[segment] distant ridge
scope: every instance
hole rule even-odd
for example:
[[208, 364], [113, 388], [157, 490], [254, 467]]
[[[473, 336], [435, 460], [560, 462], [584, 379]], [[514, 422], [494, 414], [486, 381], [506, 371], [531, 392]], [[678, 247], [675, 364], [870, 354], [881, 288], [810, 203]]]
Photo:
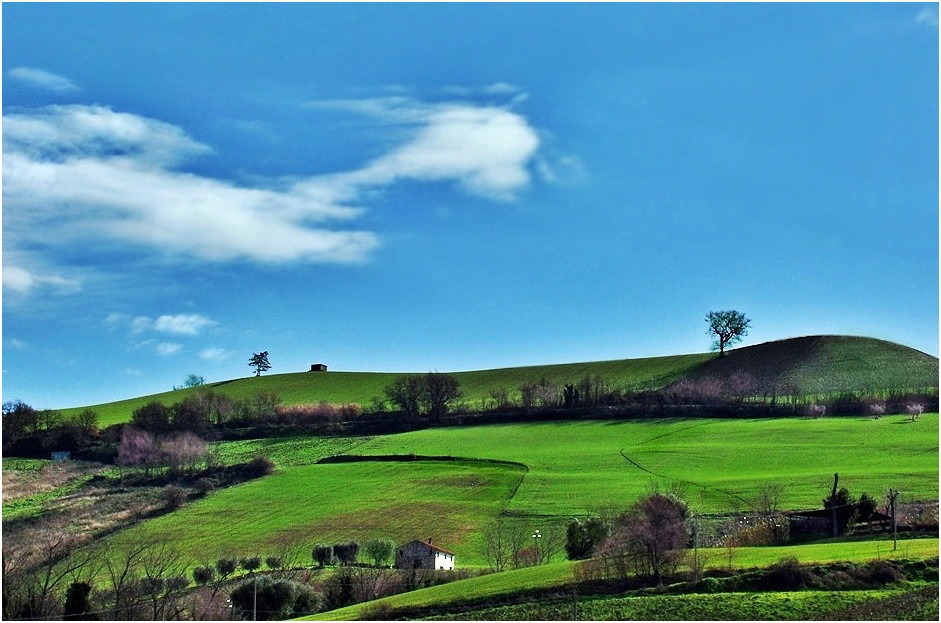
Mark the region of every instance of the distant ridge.
[[[608, 386], [638, 390], [653, 390], [667, 387], [682, 379], [716, 378], [726, 380], [739, 373], [782, 387], [789, 384], [802, 394], [872, 391], [912, 391], [938, 387], [938, 358], [908, 347], [874, 338], [846, 336], [807, 336], [776, 341], [730, 350], [723, 356], [707, 353], [580, 363], [560, 364], [455, 372], [470, 408], [478, 408], [490, 400], [493, 392], [506, 390], [513, 396], [521, 384], [546, 379], [556, 384], [575, 383], [587, 376], [602, 376]], [[208, 389], [237, 398], [247, 398], [261, 391], [277, 394], [286, 405], [324, 402], [370, 404], [397, 377], [408, 373], [393, 373], [329, 371], [276, 374], [214, 382], [197, 389], [184, 389], [92, 406], [99, 413], [101, 426], [129, 421], [134, 410], [153, 400], [171, 404], [196, 391]], [[67, 416], [77, 412], [78, 408], [62, 410]]]
[[830, 335], [818, 335], [793, 338], [769, 342], [728, 351], [725, 356], [713, 358], [684, 377], [693, 381], [705, 378], [729, 379], [735, 375], [748, 375], [757, 382], [781, 388], [790, 387], [802, 394], [846, 392], [919, 390], [938, 387], [939, 362], [938, 358], [902, 345], [874, 338]]

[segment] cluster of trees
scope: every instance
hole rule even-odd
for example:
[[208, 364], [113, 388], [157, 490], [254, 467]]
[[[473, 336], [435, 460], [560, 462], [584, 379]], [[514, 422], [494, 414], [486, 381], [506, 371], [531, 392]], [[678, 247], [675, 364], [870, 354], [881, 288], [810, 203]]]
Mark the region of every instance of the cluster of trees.
[[546, 524], [537, 529], [519, 520], [506, 518], [494, 521], [484, 529], [484, 553], [492, 571], [500, 572], [510, 568], [515, 569], [549, 563], [564, 547], [564, 538], [559, 527], [553, 524]]
[[684, 558], [690, 539], [689, 523], [690, 513], [685, 503], [673, 494], [654, 493], [639, 500], [624, 512], [607, 518], [597, 517], [570, 522], [567, 530], [566, 551], [570, 559], [591, 559], [581, 571], [591, 578], [625, 580], [630, 576], [644, 576], [652, 578], [661, 586], [664, 578], [673, 572]]
[[72, 417], [66, 418], [57, 410], [37, 410], [20, 400], [4, 402], [2, 406], [3, 428], [3, 450], [5, 454], [26, 455], [31, 451], [48, 457], [48, 452], [59, 449], [72, 450], [95, 441], [99, 436], [99, 417], [96, 411], [85, 409]]
[[385, 397], [408, 419], [417, 419], [421, 416], [426, 416], [433, 421], [438, 421], [447, 414], [452, 405], [463, 396], [459, 381], [453, 374], [430, 372], [425, 374], [400, 376], [385, 388]]

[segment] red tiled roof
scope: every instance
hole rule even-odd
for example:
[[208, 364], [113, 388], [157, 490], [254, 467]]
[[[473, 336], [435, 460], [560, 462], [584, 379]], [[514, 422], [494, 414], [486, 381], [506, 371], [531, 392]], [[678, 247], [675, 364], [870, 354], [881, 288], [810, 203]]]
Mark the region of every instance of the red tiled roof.
[[417, 542], [423, 545], [431, 548], [437, 551], [454, 556], [454, 553], [450, 551], [443, 548], [437, 546], [431, 543], [421, 540], [417, 540], [413, 542]]

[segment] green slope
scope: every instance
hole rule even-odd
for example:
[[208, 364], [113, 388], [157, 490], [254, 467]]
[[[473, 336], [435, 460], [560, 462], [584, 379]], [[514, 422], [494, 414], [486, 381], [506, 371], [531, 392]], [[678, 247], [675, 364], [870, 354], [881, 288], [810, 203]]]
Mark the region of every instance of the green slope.
[[759, 385], [777, 389], [779, 393], [793, 392], [802, 395], [856, 392], [917, 391], [938, 387], [938, 358], [905, 346], [872, 338], [844, 336], [808, 336], [776, 341], [733, 350], [723, 356], [709, 361], [687, 376], [692, 380], [707, 378], [728, 379], [735, 375], [747, 375]]
[[[366, 609], [381, 604], [393, 608], [432, 606], [445, 607], [450, 603], [508, 595], [526, 590], [559, 587], [573, 582], [576, 562], [566, 561], [477, 577], [409, 592], [306, 617], [298, 620], [356, 620]], [[928, 538], [900, 542], [904, 549], [894, 552], [886, 541], [863, 541], [851, 543], [771, 547], [736, 547], [732, 566], [737, 569], [766, 566], [791, 556], [804, 563], [826, 563], [840, 561], [864, 562], [871, 560], [892, 558], [905, 559], [937, 556], [938, 550], [938, 539]], [[709, 568], [726, 568], [729, 562], [724, 549], [702, 548], [700, 552]], [[489, 616], [477, 620], [490, 620]]]
[[[574, 383], [588, 375], [602, 375], [611, 386], [639, 388], [660, 388], [712, 358], [715, 354], [694, 354], [663, 357], [522, 367], [460, 372], [455, 373], [465, 394], [465, 400], [471, 407], [478, 406], [494, 391], [505, 389], [513, 393], [523, 381], [533, 382], [546, 378], [557, 383]], [[396, 378], [405, 373], [330, 372], [279, 374], [245, 378], [208, 384], [204, 387], [237, 398], [247, 398], [261, 391], [278, 394], [285, 405], [317, 403], [323, 401], [334, 404], [355, 403], [367, 406], [373, 397], [382, 396], [385, 388]], [[167, 392], [88, 407], [98, 412], [101, 426], [129, 421], [134, 410], [153, 400], [169, 405], [198, 390], [193, 388]], [[84, 407], [62, 410], [66, 416], [76, 413]]]
[[[125, 536], [132, 541], [172, 539], [193, 559], [214, 559], [228, 551], [237, 556], [271, 553], [282, 538], [309, 545], [351, 539], [392, 538], [398, 542], [431, 537], [455, 553], [461, 567], [486, 565], [482, 544], [484, 526], [496, 516], [519, 517], [525, 525], [542, 528], [603, 508], [625, 508], [653, 487], [678, 488], [697, 513], [726, 512], [746, 505], [741, 499], [754, 500], [761, 485], [778, 481], [785, 485], [782, 508], [815, 508], [828, 490], [834, 471], [855, 496], [865, 491], [878, 498], [888, 486], [901, 490], [905, 499], [937, 499], [938, 417], [928, 413], [914, 423], [904, 416], [888, 416], [875, 420], [863, 418], [697, 419], [527, 423], [433, 429], [366, 439], [347, 438], [335, 440], [292, 438], [265, 441], [264, 451], [277, 458], [279, 471], [270, 477], [218, 491], [175, 512], [134, 527]], [[331, 451], [358, 454], [389, 454], [446, 455], [519, 462], [527, 467], [483, 461], [435, 461], [308, 464]], [[219, 442], [220, 455], [234, 460], [257, 450], [244, 442]]]
[[[562, 364], [456, 372], [469, 407], [478, 407], [489, 399], [491, 392], [503, 389], [517, 395], [520, 383], [547, 379], [557, 384], [574, 383], [588, 375], [602, 376], [610, 387], [637, 389], [659, 389], [682, 378], [699, 379], [706, 377], [725, 379], [744, 374], [763, 384], [776, 387], [778, 391], [793, 391], [802, 395], [841, 392], [876, 392], [921, 390], [938, 387], [938, 359], [908, 347], [872, 338], [841, 336], [811, 336], [771, 342], [733, 350], [722, 357], [709, 353], [582, 363]], [[260, 391], [275, 393], [288, 405], [322, 402], [368, 404], [402, 373], [333, 372], [305, 372], [252, 377], [207, 384], [207, 388], [238, 398], [246, 398]], [[197, 390], [185, 389], [93, 406], [103, 426], [128, 421], [134, 410], [152, 400], [170, 404]], [[63, 411], [68, 416], [80, 410], [76, 408]]]

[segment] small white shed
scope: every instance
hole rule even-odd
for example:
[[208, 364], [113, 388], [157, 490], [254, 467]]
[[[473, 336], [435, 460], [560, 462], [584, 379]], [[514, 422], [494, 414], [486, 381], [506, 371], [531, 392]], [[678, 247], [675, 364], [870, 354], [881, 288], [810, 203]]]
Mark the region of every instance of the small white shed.
[[427, 541], [415, 540], [400, 546], [396, 552], [395, 567], [402, 569], [434, 569], [453, 570], [455, 558], [454, 552], [435, 546], [430, 539]]

